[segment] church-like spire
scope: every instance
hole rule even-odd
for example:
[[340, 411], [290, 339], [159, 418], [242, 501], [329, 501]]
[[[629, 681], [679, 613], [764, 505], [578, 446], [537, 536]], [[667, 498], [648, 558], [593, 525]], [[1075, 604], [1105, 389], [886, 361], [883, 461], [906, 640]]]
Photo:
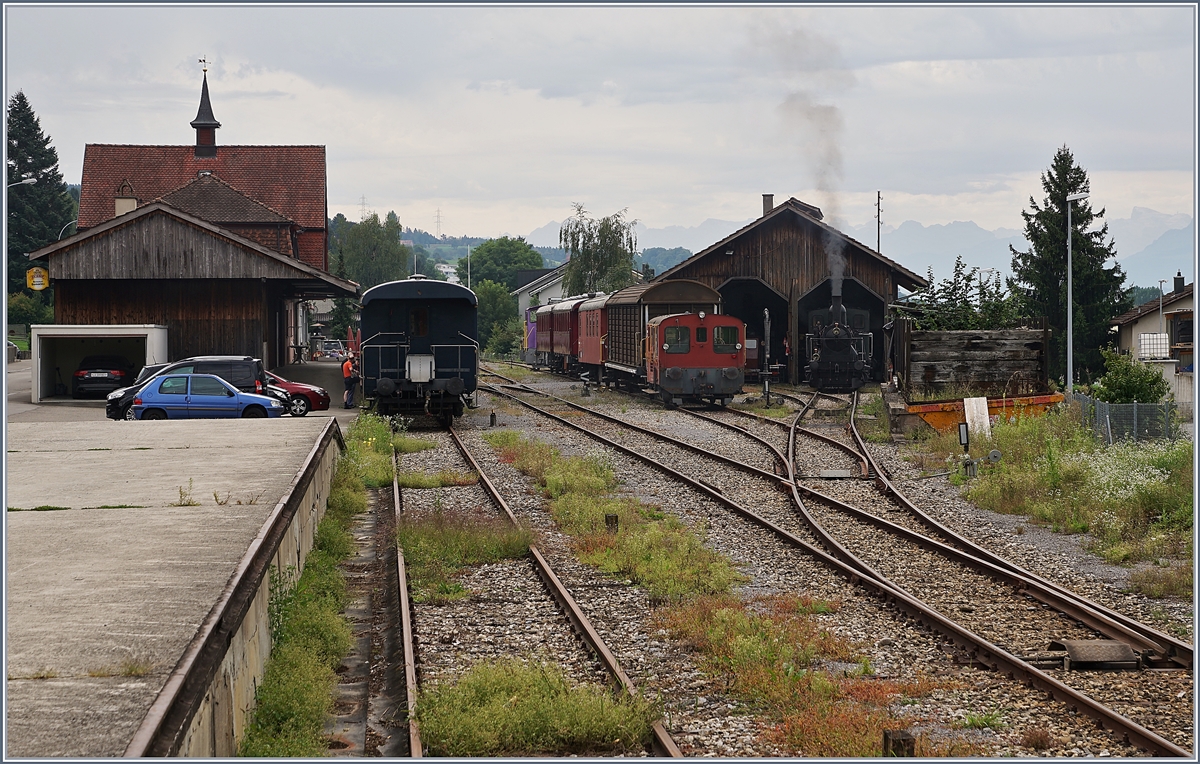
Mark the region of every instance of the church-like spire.
[[207, 82], [207, 62], [201, 58], [200, 63], [204, 64], [204, 76], [201, 97], [197, 116], [190, 124], [196, 131], [196, 139], [195, 156], [200, 157], [216, 157], [215, 130], [222, 125], [216, 120], [211, 107]]

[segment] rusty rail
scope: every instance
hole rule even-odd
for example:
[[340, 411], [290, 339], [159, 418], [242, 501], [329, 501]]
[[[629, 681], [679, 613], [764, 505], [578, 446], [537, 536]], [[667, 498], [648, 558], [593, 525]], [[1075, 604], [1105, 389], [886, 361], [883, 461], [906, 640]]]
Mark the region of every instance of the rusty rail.
[[[597, 657], [600, 662], [626, 693], [632, 696], [639, 694], [634, 684], [566, 587], [554, 572], [549, 563], [535, 545], [530, 545], [529, 550], [534, 569], [571, 623], [574, 630]], [[449, 433], [466, 460], [479, 477], [480, 482], [496, 504], [500, 507], [514, 526], [520, 527], [520, 523], [507, 503], [454, 430], [448, 427]], [[682, 753], [660, 721], [656, 721], [652, 727], [653, 747], [656, 755], [664, 757], [683, 757]]]
[[[406, 571], [403, 550], [397, 546], [398, 603], [400, 615], [406, 691], [406, 705], [408, 724], [408, 732], [411, 758], [423, 757], [423, 747], [415, 714], [417, 691], [416, 667], [413, 634], [411, 605], [408, 592]], [[398, 523], [402, 511], [398, 481], [398, 464], [394, 449], [391, 456], [393, 471], [393, 501], [395, 518]]]
[[[1189, 752], [1110, 709], [971, 632], [896, 586], [825, 534], [818, 532], [819, 527], [805, 509], [796, 486], [793, 471], [789, 465], [790, 490], [794, 501], [801, 511], [813, 524], [814, 531], [825, 537], [837, 552], [832, 555], [799, 538], [699, 481], [621, 444], [590, 431], [580, 425], [540, 409], [512, 394], [493, 388], [494, 392], [637, 459], [671, 476], [773, 533], [782, 540], [838, 571], [852, 583], [865, 586], [886, 601], [942, 633], [961, 647], [976, 662], [1021, 680], [1074, 709], [1081, 711], [1112, 731], [1121, 735], [1130, 743], [1158, 755], [1190, 758]], [[794, 452], [796, 418], [789, 444], [789, 456]]]

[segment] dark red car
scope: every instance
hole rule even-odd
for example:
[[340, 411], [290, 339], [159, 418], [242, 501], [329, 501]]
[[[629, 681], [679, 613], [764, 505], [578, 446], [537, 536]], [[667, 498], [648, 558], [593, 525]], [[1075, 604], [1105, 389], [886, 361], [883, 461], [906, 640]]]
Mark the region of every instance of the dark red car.
[[270, 384], [285, 390], [289, 396], [287, 411], [293, 416], [303, 416], [312, 410], [320, 411], [329, 409], [330, 403], [329, 393], [324, 389], [317, 386], [286, 380], [273, 373], [265, 372]]

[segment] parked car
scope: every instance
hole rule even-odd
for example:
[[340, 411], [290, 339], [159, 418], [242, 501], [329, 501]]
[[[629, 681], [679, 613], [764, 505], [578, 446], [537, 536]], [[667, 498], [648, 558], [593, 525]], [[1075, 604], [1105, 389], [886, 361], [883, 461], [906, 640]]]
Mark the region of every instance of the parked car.
[[324, 389], [317, 386], [287, 380], [269, 371], [265, 374], [272, 385], [283, 389], [288, 396], [286, 405], [289, 413], [293, 416], [304, 416], [312, 410], [320, 411], [328, 410], [330, 405], [330, 394]]
[[[247, 356], [197, 356], [161, 366], [146, 377], [129, 386], [109, 393], [106, 403], [106, 416], [114, 420], [133, 419], [133, 400], [146, 381], [167, 373], [186, 374], [192, 373], [213, 374], [222, 378], [243, 392], [262, 394], [268, 393], [269, 382], [261, 360]], [[287, 401], [287, 396], [281, 390], [282, 400]]]
[[322, 347], [322, 353], [324, 357], [340, 360], [344, 360], [346, 353], [344, 343], [340, 340], [324, 340]]
[[153, 378], [143, 386], [134, 399], [133, 412], [134, 418], [148, 420], [201, 418], [261, 418], [282, 416], [284, 405], [272, 396], [242, 392], [220, 377], [208, 374], [180, 374], [168, 373]]
[[127, 385], [134, 377], [133, 366], [126, 357], [114, 355], [94, 355], [85, 357], [80, 363], [74, 373], [72, 381], [72, 397], [78, 399], [90, 394], [107, 393]]

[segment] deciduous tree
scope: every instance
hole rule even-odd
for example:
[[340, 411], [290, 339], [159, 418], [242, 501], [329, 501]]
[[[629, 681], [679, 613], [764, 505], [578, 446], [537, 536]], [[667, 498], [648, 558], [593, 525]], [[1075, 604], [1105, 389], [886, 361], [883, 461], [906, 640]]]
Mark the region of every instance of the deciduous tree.
[[1169, 384], [1157, 368], [1151, 365], [1138, 362], [1128, 355], [1123, 355], [1110, 349], [1105, 348], [1100, 351], [1104, 358], [1106, 373], [1092, 386], [1092, 392], [1098, 400], [1119, 404], [1136, 402], [1159, 403], [1169, 391]]
[[478, 298], [478, 317], [479, 335], [478, 340], [481, 347], [487, 347], [494, 331], [508, 323], [512, 319], [517, 317], [517, 302], [505, 285], [489, 280], [475, 283], [474, 290]]
[[[470, 251], [470, 274], [472, 287], [486, 280], [505, 285], [509, 291], [517, 289], [517, 271], [543, 268], [543, 257], [521, 237], [512, 238], [505, 236], [500, 238], [487, 240]], [[464, 286], [468, 284], [466, 258], [460, 258], [456, 266], [456, 272], [460, 281]]]
[[6, 124], [8, 137], [7, 184], [17, 183], [26, 178], [37, 178], [33, 185], [17, 185], [7, 189], [8, 292], [25, 291], [26, 273], [31, 264], [25, 255], [55, 241], [63, 227], [73, 220], [73, 203], [58, 167], [58, 156], [49, 136], [43, 133], [39, 120], [24, 94], [20, 90], [9, 100]]
[[[1021, 211], [1025, 224], [1025, 238], [1031, 245], [1028, 251], [1019, 251], [1010, 245], [1014, 278], [1011, 282], [1022, 313], [1028, 316], [1046, 316], [1051, 329], [1050, 376], [1065, 380], [1067, 343], [1066, 212], [1066, 196], [1091, 190], [1087, 172], [1077, 165], [1069, 149], [1065, 145], [1056, 152], [1051, 167], [1040, 177], [1045, 196], [1040, 206], [1031, 195], [1029, 211]], [[1129, 292], [1122, 287], [1126, 277], [1118, 264], [1105, 265], [1116, 256], [1115, 243], [1108, 236], [1107, 223], [1093, 230], [1093, 225], [1105, 215], [1104, 208], [1094, 212], [1088, 199], [1072, 203], [1072, 238], [1074, 366], [1077, 378], [1090, 379], [1098, 375], [1103, 366], [1101, 348], [1109, 343], [1109, 321], [1132, 306]]]
[[589, 218], [582, 203], [574, 203], [575, 216], [565, 221], [560, 228], [560, 244], [569, 257], [564, 277], [564, 292], [569, 295], [581, 294], [598, 291], [612, 292], [634, 283], [632, 271], [637, 245], [634, 227], [637, 220], [626, 220], [626, 209], [597, 220]]
[[364, 290], [379, 284], [408, 277], [411, 267], [411, 252], [400, 243], [402, 229], [395, 213], [390, 213], [384, 223], [376, 213], [372, 213], [361, 221], [345, 230], [342, 247], [348, 278], [360, 284]]

